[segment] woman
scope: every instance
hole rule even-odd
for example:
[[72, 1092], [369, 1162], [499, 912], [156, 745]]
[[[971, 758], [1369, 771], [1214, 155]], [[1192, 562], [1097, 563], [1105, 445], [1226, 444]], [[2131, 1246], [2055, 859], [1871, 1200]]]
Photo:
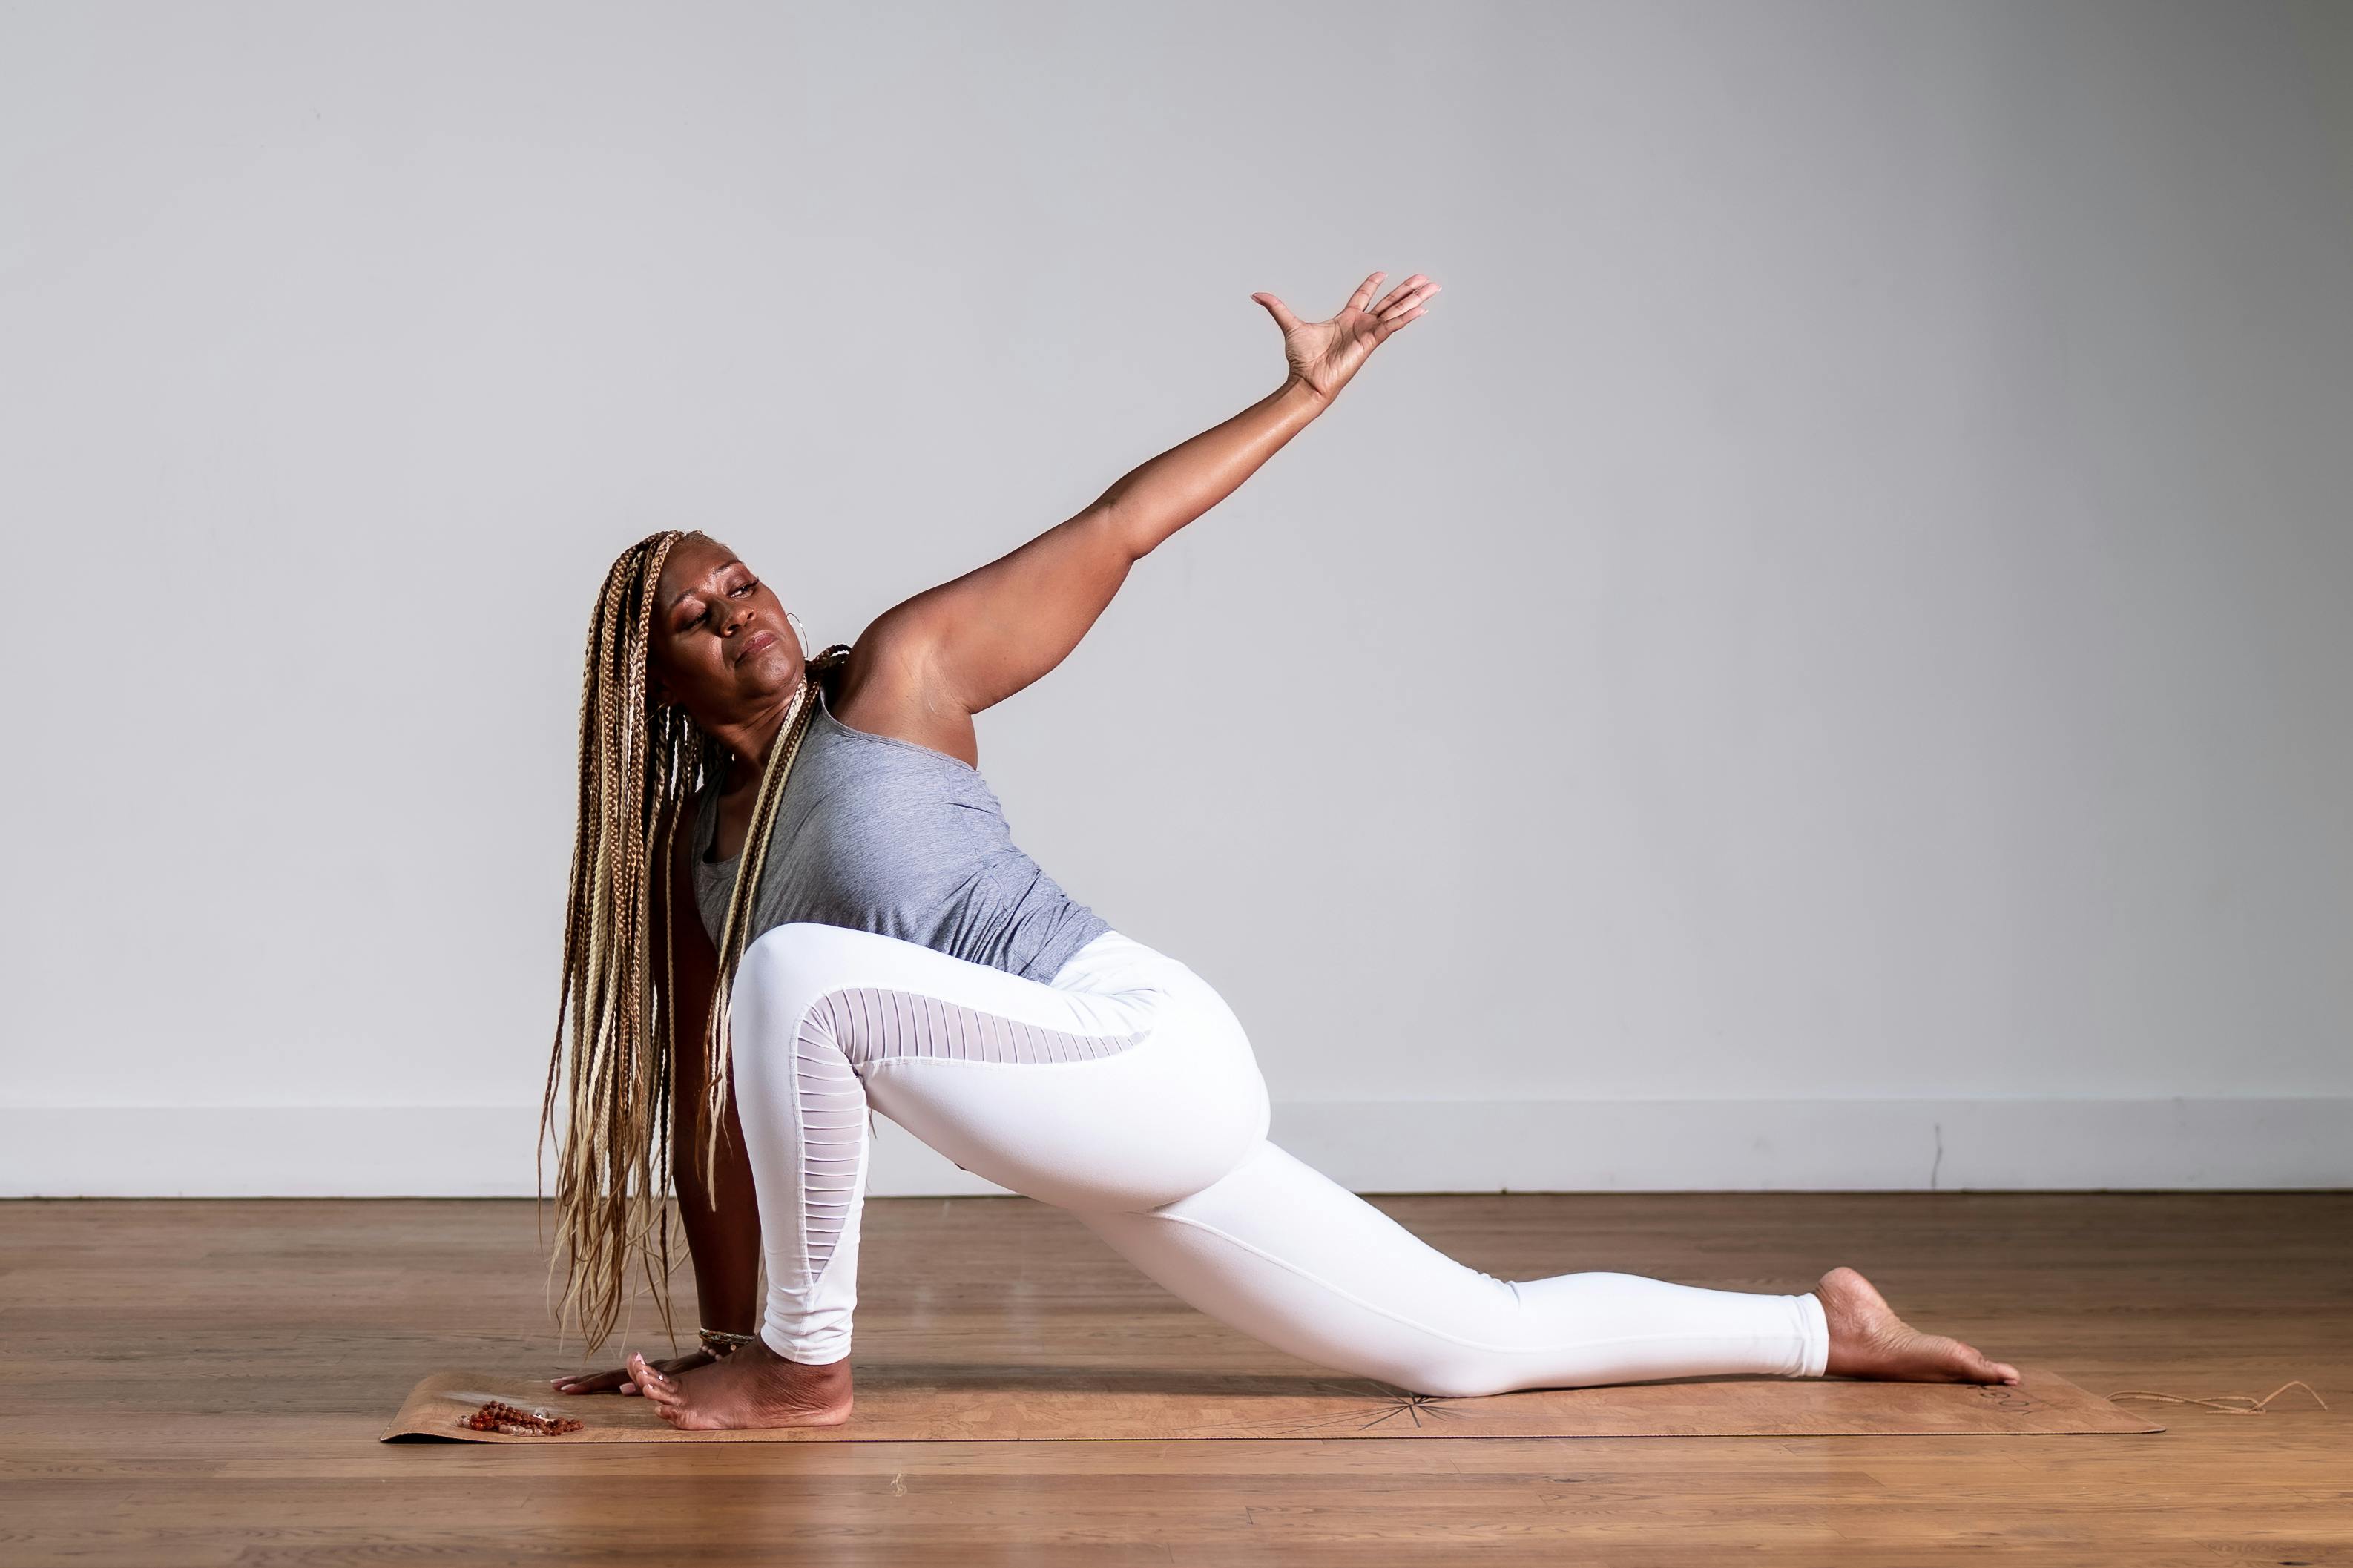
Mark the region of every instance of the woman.
[[[776, 595], [725, 547], [701, 533], [658, 533], [615, 563], [592, 623], [582, 718], [582, 790], [564, 983], [573, 1023], [570, 1131], [557, 1197], [591, 1350], [610, 1331], [634, 1250], [659, 1297], [670, 1259], [654, 1134], [703, 1154], [673, 1171], [703, 1310], [702, 1351], [553, 1383], [559, 1391], [643, 1393], [681, 1428], [839, 1423], [851, 1411], [850, 1339], [870, 1107], [995, 1183], [1068, 1209], [1153, 1278], [1203, 1311], [1309, 1361], [1433, 1395], [1735, 1373], [2015, 1383], [2015, 1369], [1902, 1323], [1862, 1275], [1836, 1268], [1803, 1295], [1720, 1292], [1605, 1271], [1505, 1283], [1458, 1264], [1266, 1141], [1268, 1099], [1242, 1026], [1206, 981], [1076, 902], [1018, 848], [978, 766], [972, 716], [1029, 686], [1067, 657], [1140, 559], [1223, 498], [1330, 404], [1377, 346], [1424, 311], [1440, 287], [1417, 274], [1374, 304], [1377, 271], [1331, 320], [1303, 323], [1273, 295], [1253, 295], [1282, 329], [1289, 374], [1276, 393], [1124, 477], [1090, 508], [1000, 559], [894, 606], [849, 646], [807, 659]], [[678, 1023], [703, 1026], [702, 1050], [676, 1048]]]

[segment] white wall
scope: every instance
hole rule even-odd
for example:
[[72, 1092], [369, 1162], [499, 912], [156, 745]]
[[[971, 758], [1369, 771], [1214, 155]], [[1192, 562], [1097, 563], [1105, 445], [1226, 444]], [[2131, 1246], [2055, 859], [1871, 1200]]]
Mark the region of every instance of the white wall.
[[[1254, 1035], [1286, 1145], [1360, 1187], [2340, 1185], [2353, 1178], [2353, 13], [2322, 4], [1087, 6], [81, 5], [0, 5], [0, 510], [7, 543], [5, 989], [0, 1192], [530, 1192], [530, 1138], [554, 1023], [583, 629], [608, 559], [654, 527], [704, 526], [748, 553], [821, 645], [1068, 516], [1128, 468], [1271, 391], [1282, 366], [1257, 289], [1324, 316], [1372, 268], [1433, 274], [1447, 292], [1251, 484], [1154, 554], [1066, 665], [981, 721], [982, 759], [1024, 847], [1105, 917], [1219, 984]], [[875, 1191], [961, 1190], [894, 1135]]]

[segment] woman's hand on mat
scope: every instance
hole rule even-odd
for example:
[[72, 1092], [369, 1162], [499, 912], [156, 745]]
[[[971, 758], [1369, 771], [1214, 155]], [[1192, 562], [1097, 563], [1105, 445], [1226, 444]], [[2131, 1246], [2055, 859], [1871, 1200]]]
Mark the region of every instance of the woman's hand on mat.
[[1427, 310], [1425, 301], [1440, 290], [1440, 286], [1417, 273], [1395, 288], [1377, 304], [1370, 304], [1374, 290], [1387, 275], [1377, 271], [1367, 278], [1335, 316], [1324, 321], [1302, 322], [1276, 295], [1261, 292], [1250, 296], [1268, 310], [1283, 331], [1290, 380], [1302, 383], [1328, 405], [1379, 343]]
[[[587, 1394], [618, 1391], [625, 1394], [641, 1394], [643, 1391], [637, 1384], [628, 1368], [622, 1367], [594, 1373], [558, 1377], [551, 1380], [554, 1393], [569, 1394]], [[710, 1363], [716, 1359], [707, 1352], [698, 1350], [680, 1356], [649, 1363], [659, 1372], [674, 1374]]]

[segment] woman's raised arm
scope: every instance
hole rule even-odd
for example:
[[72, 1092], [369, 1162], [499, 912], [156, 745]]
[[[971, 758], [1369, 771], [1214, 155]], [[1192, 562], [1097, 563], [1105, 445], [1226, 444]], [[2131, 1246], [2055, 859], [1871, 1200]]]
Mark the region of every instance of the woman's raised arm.
[[1384, 274], [1377, 272], [1327, 321], [1302, 322], [1272, 294], [1253, 295], [1283, 330], [1287, 374], [1282, 385], [1240, 414], [1142, 464], [1117, 480], [1089, 508], [997, 560], [909, 599], [877, 619], [921, 651], [926, 689], [970, 715], [1001, 701], [1045, 675], [1071, 652], [1113, 597], [1134, 563], [1221, 500], [1330, 405], [1375, 347], [1419, 314], [1440, 287], [1417, 273], [1376, 305], [1367, 305]]

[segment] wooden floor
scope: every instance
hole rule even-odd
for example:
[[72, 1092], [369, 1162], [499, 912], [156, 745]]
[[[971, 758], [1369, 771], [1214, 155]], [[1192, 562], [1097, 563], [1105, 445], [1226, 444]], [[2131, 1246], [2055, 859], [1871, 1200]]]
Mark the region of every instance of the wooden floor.
[[[2300, 1377], [2334, 1408], [2292, 1390], [2259, 1416], [2138, 1403], [2170, 1429], [2145, 1436], [648, 1446], [563, 1449], [375, 1441], [413, 1380], [446, 1364], [556, 1373], [533, 1205], [501, 1201], [19, 1201], [0, 1205], [0, 1564], [794, 1563], [1162, 1564], [1540, 1563], [2353, 1564], [2353, 1194], [2306, 1194], [1537, 1195], [1386, 1198], [1380, 1206], [1461, 1260], [1506, 1279], [1602, 1268], [1725, 1289], [1799, 1290], [1840, 1261], [1872, 1274], [1900, 1311], [2004, 1358], [2046, 1365], [2091, 1390], [2262, 1394]], [[873, 1201], [860, 1273], [860, 1358], [963, 1357], [1053, 1366], [1307, 1372], [1166, 1298], [1066, 1215], [1018, 1198]]]

